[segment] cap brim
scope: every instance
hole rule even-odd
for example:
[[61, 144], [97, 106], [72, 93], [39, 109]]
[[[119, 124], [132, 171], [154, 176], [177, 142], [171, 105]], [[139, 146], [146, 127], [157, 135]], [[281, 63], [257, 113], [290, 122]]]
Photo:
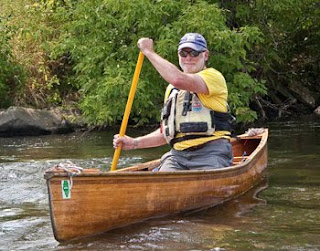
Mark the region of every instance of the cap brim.
[[178, 48], [178, 52], [179, 51], [185, 48], [190, 48], [197, 51], [201, 51], [206, 50], [206, 48], [200, 45], [199, 45], [192, 43], [185, 43], [181, 44]]

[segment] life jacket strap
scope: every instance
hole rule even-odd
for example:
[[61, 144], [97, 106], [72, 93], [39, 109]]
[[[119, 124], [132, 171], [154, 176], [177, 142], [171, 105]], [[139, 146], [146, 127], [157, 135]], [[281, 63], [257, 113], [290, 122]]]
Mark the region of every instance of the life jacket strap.
[[[174, 144], [187, 140], [195, 139], [200, 138], [212, 137], [214, 135], [186, 135], [184, 136], [172, 139], [170, 142], [170, 145], [173, 147]], [[231, 137], [231, 134], [226, 134], [223, 136], [227, 136]]]
[[170, 142], [170, 145], [173, 147], [174, 144], [187, 140], [195, 139], [200, 138], [211, 137], [214, 135], [186, 135], [184, 136], [172, 139]]

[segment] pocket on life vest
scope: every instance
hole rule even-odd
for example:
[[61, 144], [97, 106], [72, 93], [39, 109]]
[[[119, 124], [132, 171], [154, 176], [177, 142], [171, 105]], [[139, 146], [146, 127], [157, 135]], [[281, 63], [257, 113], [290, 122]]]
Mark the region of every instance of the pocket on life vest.
[[207, 122], [184, 122], [180, 124], [180, 131], [183, 133], [200, 132], [207, 132], [208, 128], [208, 126]]
[[171, 99], [170, 98], [164, 106], [162, 110], [162, 114], [161, 119], [163, 120], [167, 119], [170, 115], [171, 114], [172, 98]]

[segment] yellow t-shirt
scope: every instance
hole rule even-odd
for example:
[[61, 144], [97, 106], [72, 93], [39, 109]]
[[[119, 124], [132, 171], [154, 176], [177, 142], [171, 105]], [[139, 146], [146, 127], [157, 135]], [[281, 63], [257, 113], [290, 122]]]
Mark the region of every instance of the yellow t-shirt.
[[[202, 94], [198, 94], [198, 96], [204, 106], [218, 112], [227, 112], [228, 108], [227, 109], [227, 104], [228, 92], [226, 82], [223, 76], [220, 72], [213, 68], [208, 68], [196, 73], [203, 79], [206, 84], [209, 91], [209, 95]], [[174, 149], [179, 150], [183, 150], [193, 146], [199, 145], [207, 142], [213, 140], [221, 138], [230, 138], [228, 135], [231, 133], [227, 131], [215, 131], [212, 137], [208, 137], [186, 140], [174, 144]], [[165, 96], [165, 100], [167, 99], [173, 87], [170, 83], [166, 90]], [[175, 137], [180, 137], [184, 136], [184, 133], [180, 133]]]

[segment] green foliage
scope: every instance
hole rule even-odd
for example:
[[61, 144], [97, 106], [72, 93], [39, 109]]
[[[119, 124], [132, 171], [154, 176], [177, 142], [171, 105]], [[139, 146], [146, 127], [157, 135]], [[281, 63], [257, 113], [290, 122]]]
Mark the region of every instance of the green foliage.
[[22, 75], [22, 71], [18, 64], [15, 63], [12, 58], [12, 49], [10, 45], [10, 40], [12, 32], [6, 23], [7, 19], [5, 19], [0, 16], [0, 108], [5, 108], [9, 107], [12, 103], [13, 96], [14, 92], [18, 90], [21, 86], [21, 82], [23, 78]]
[[260, 71], [255, 73], [257, 78], [263, 78], [267, 80], [267, 86], [272, 89], [285, 89], [288, 84], [293, 82], [307, 86], [312, 90], [317, 91], [317, 78], [316, 74], [320, 69], [320, 5], [318, 0], [308, 0], [304, 1], [296, 0], [263, 0], [247, 1], [239, 0], [237, 1], [232, 1], [232, 5], [228, 2], [224, 7], [231, 9], [233, 14], [229, 16], [230, 25], [234, 26], [245, 25], [256, 25], [264, 33], [264, 42], [255, 51], [254, 55], [252, 55], [259, 64]]
[[[250, 109], [250, 105], [267, 93], [267, 86], [272, 93], [278, 89], [286, 89], [287, 84], [293, 82], [306, 86], [314, 92], [318, 91], [317, 73], [320, 69], [320, 8], [317, 0], [237, 0], [231, 1], [209, 0], [196, 1], [182, 0], [175, 1], [163, 0], [88, 0], [0, 0], [0, 107], [5, 107], [11, 104], [28, 105], [39, 107], [64, 104], [69, 97], [80, 97], [79, 105], [90, 123], [97, 125], [114, 124], [121, 122], [139, 51], [136, 44], [140, 37], [152, 37], [155, 41], [155, 49], [161, 56], [178, 65], [176, 48], [180, 38], [185, 32], [198, 32], [203, 34], [207, 39], [211, 54], [208, 65], [222, 72], [227, 80], [229, 91], [229, 102], [233, 113], [237, 115], [238, 121], [248, 122], [257, 118], [258, 114]], [[141, 125], [158, 121], [166, 84], [146, 59], [142, 70], [130, 118], [132, 124]], [[24, 81], [21, 67], [28, 77]]]
[[62, 57], [56, 60], [52, 60], [48, 58], [49, 50], [48, 43], [59, 35], [59, 28], [62, 20], [55, 19], [51, 8], [57, 8], [58, 5], [52, 2], [61, 3], [69, 1], [50, 1], [28, 0], [14, 0], [10, 1], [0, 0], [0, 14], [11, 17], [6, 22], [6, 26], [10, 33], [10, 38], [7, 43], [10, 47], [10, 55], [11, 61], [13, 61], [23, 69], [24, 81], [19, 88], [14, 88], [10, 87], [13, 96], [10, 99], [12, 105], [31, 106], [38, 108], [44, 108], [63, 104], [70, 93], [76, 91], [68, 82], [66, 77], [70, 70], [65, 62], [68, 57]]
[[[137, 58], [138, 50], [135, 45], [139, 37], [145, 35], [144, 32], [137, 34], [139, 26], [144, 26], [140, 29], [151, 31], [159, 25], [158, 18], [162, 19], [169, 18], [169, 14], [164, 14], [152, 6], [152, 2], [134, 1], [104, 1], [79, 2], [74, 8], [73, 14], [63, 8], [57, 15], [63, 18], [71, 18], [64, 27], [65, 32], [55, 47], [53, 56], [58, 57], [67, 52], [71, 53], [72, 60], [74, 64], [75, 75], [73, 80], [80, 89], [83, 98], [80, 106], [91, 123], [100, 124], [115, 122], [120, 120], [123, 113]], [[141, 79], [131, 117], [140, 124], [144, 123], [157, 116], [154, 110], [150, 112], [151, 99], [158, 103], [164, 86], [152, 84]], [[149, 79], [153, 82], [161, 82], [159, 76]], [[148, 68], [143, 70], [143, 75], [148, 75]]]
[[255, 111], [250, 110], [248, 106], [254, 97], [258, 94], [263, 95], [267, 94], [267, 90], [264, 84], [264, 81], [258, 81], [254, 79], [247, 74], [243, 73], [238, 73], [234, 75], [233, 81], [237, 84], [233, 84], [229, 85], [230, 99], [231, 100], [230, 105], [232, 110], [235, 111], [235, 115], [237, 116], [238, 121], [251, 122], [257, 119], [257, 115]]
[[[139, 50], [136, 45], [139, 37], [150, 37], [155, 40], [157, 52], [166, 59], [177, 64], [177, 45], [181, 36], [187, 32], [201, 32], [207, 39], [212, 55], [208, 66], [214, 66], [224, 74], [230, 87], [230, 102], [234, 112], [239, 114], [248, 107], [253, 94], [266, 92], [264, 88], [252, 88], [252, 85], [263, 86], [263, 84], [252, 80], [249, 74], [255, 68], [254, 64], [247, 59], [247, 53], [254, 49], [255, 45], [262, 41], [262, 35], [256, 27], [246, 27], [230, 30], [225, 23], [225, 13], [214, 4], [210, 4], [205, 1], [191, 1], [183, 0], [177, 1], [161, 0], [157, 1], [145, 0], [120, 1], [115, 0], [79, 1], [64, 6], [54, 6], [54, 19], [63, 20], [64, 24], [59, 38], [51, 42], [52, 58], [58, 58], [69, 52], [72, 59], [74, 74], [70, 81], [80, 89], [82, 97], [80, 106], [89, 121], [94, 124], [112, 124], [121, 121], [132, 79]], [[159, 111], [162, 105], [164, 92], [166, 84], [149, 62], [145, 59], [131, 115], [131, 121], [138, 125], [159, 121]], [[239, 115], [240, 120], [247, 121], [254, 117], [254, 112], [249, 112], [250, 115]], [[244, 94], [236, 98], [232, 93], [232, 88]], [[238, 72], [243, 72], [247, 79], [240, 79], [235, 77]], [[241, 87], [252, 91], [245, 93]]]

